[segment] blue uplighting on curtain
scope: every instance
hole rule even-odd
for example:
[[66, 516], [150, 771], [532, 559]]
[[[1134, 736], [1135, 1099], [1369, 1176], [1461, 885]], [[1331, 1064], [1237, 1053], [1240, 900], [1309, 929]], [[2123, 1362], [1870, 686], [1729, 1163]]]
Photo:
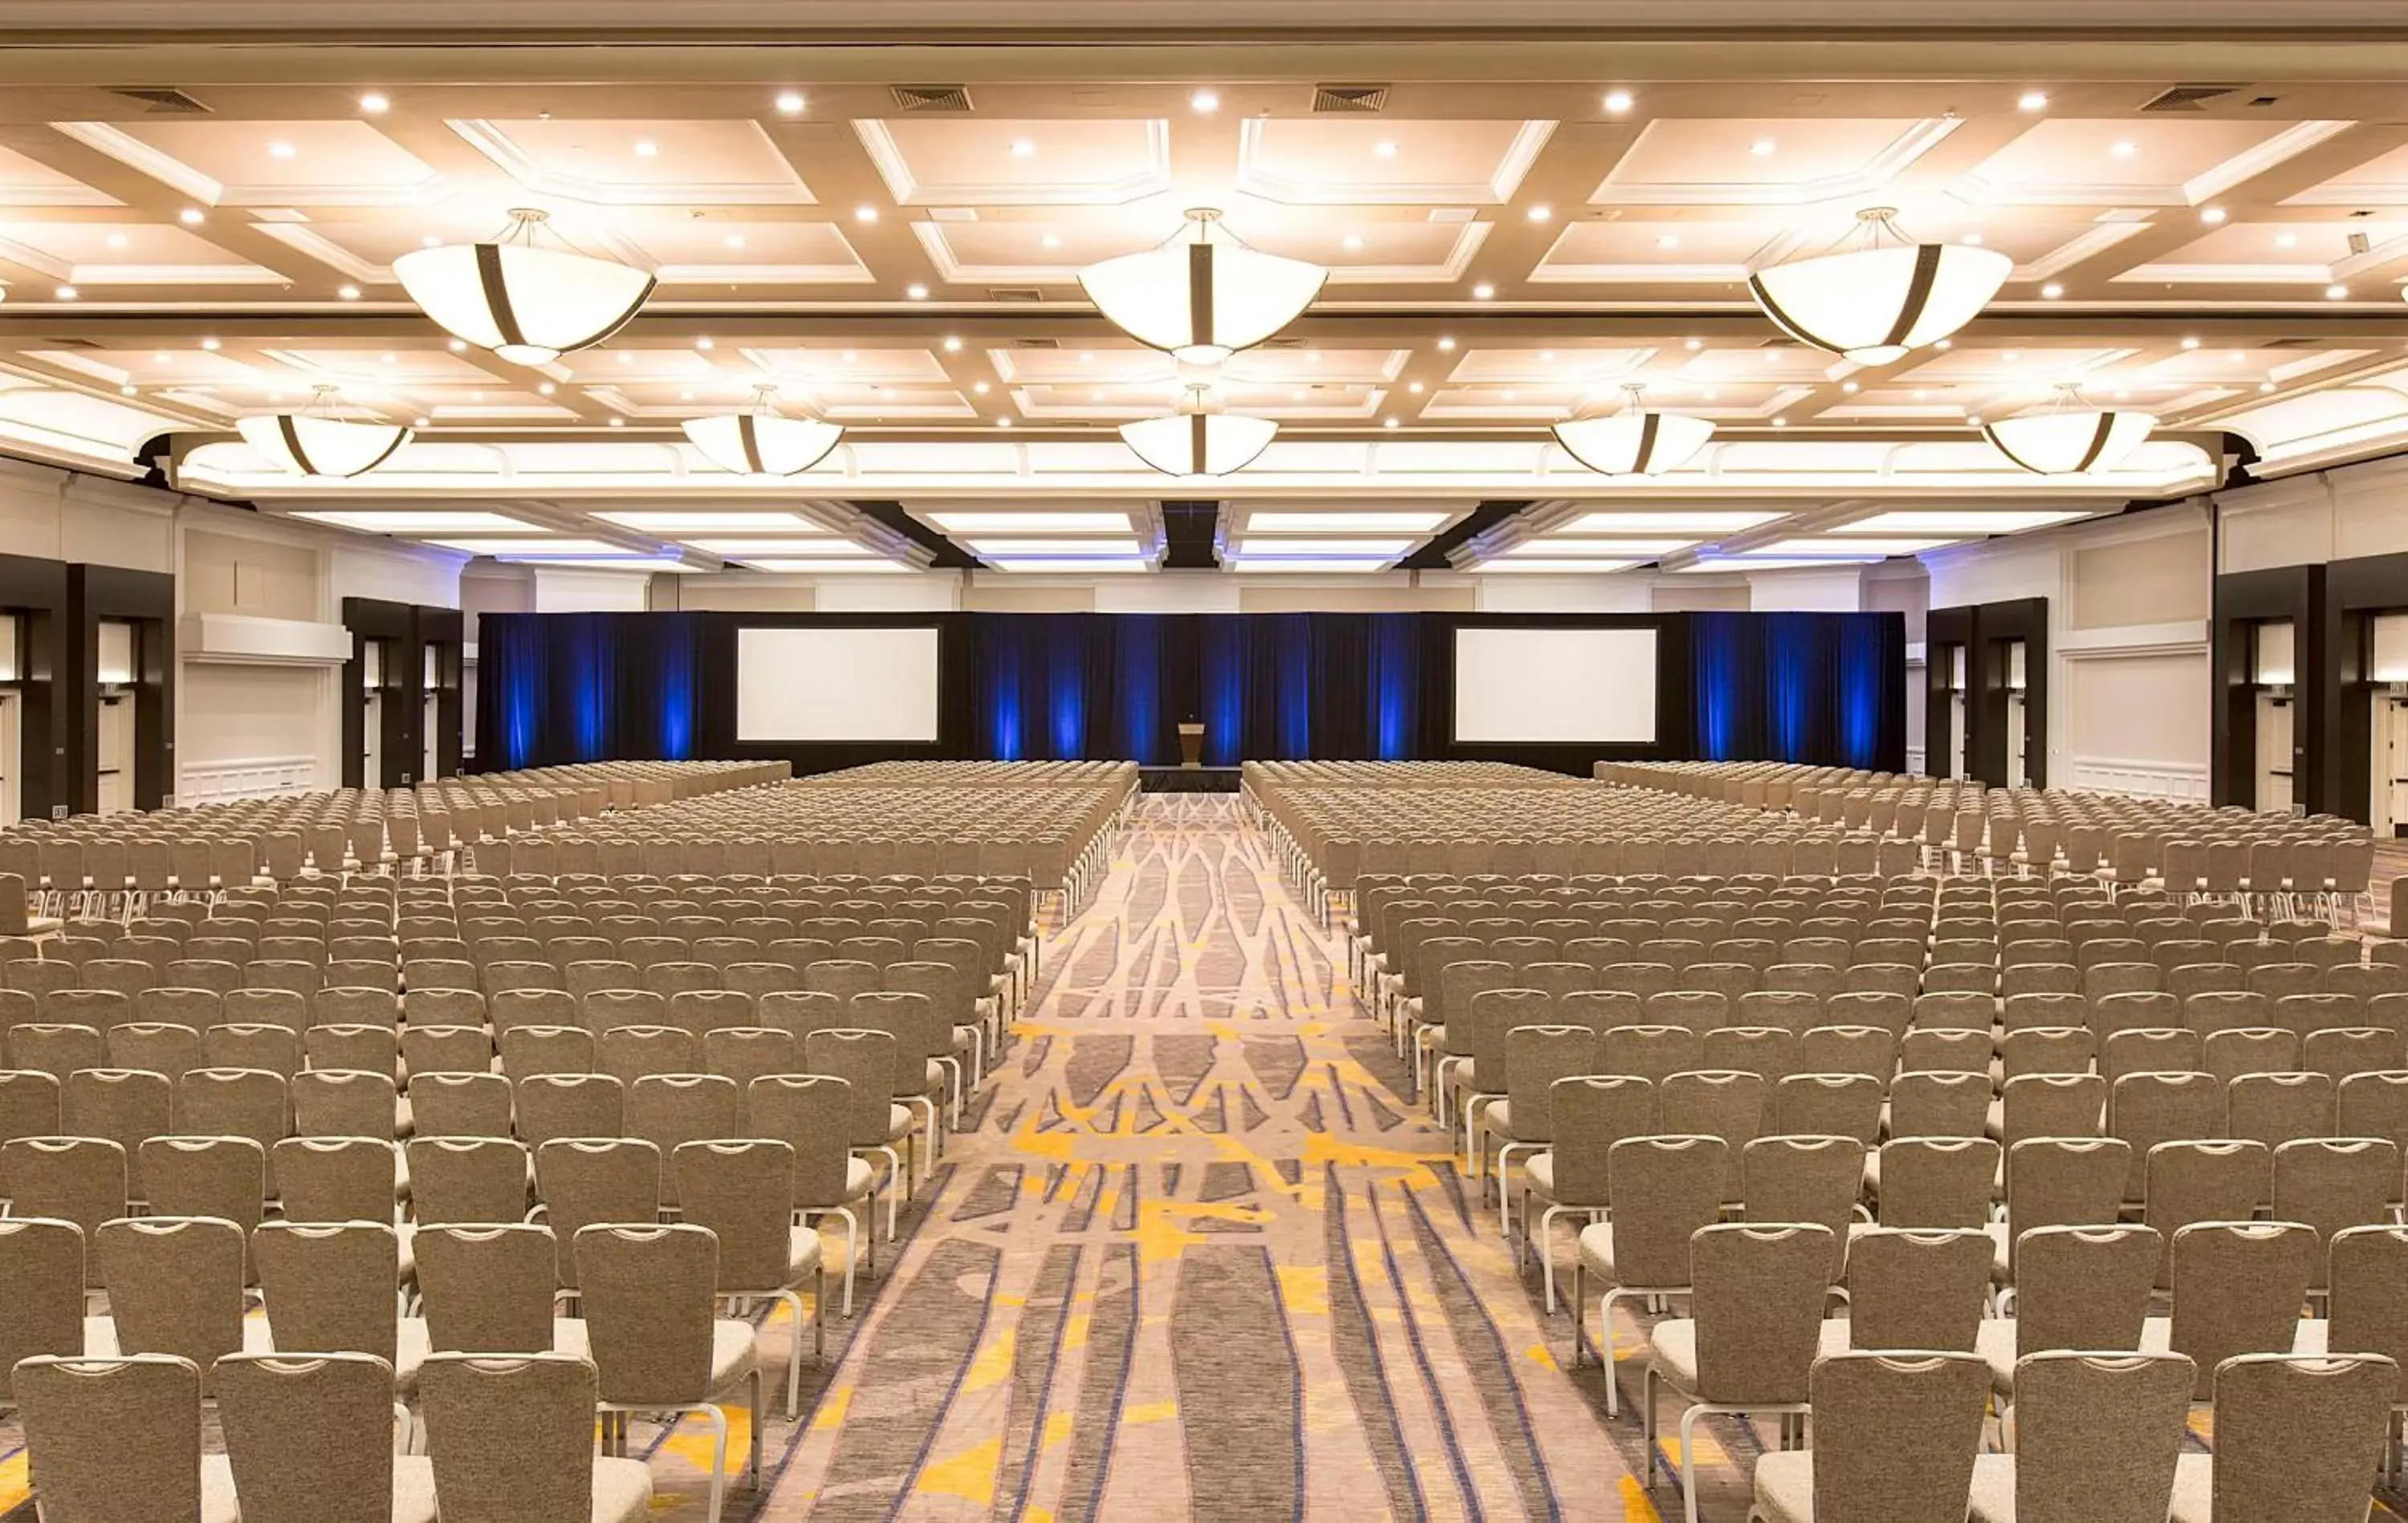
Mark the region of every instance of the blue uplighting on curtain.
[[1117, 755], [1148, 765], [1168, 764], [1176, 755], [1165, 747], [1163, 705], [1165, 680], [1164, 615], [1132, 615], [1117, 618], [1106, 632], [1112, 666], [1110, 692], [1118, 699]]
[[1406, 614], [1370, 615], [1367, 658], [1366, 686], [1371, 707], [1372, 759], [1386, 761], [1412, 759], [1417, 733], [1421, 638], [1416, 616]]
[[1246, 629], [1239, 618], [1205, 616], [1201, 619], [1201, 712], [1207, 730], [1203, 761], [1209, 765], [1236, 765], [1248, 755], [1244, 746], [1250, 662]]
[[1829, 616], [1806, 613], [1773, 613], [1761, 616], [1765, 651], [1769, 756], [1777, 761], [1805, 762], [1822, 759], [1814, 732], [1817, 719], [1828, 717], [1827, 705], [1819, 701], [1831, 672], [1832, 644]]
[[[1885, 696], [1892, 686], [1883, 623], [1870, 618], [1843, 620], [1838, 632], [1837, 670], [1840, 681], [1837, 707], [1841, 763], [1870, 770], [1882, 766], [1882, 736]], [[1903, 677], [1902, 661], [1898, 675]]]
[[1904, 676], [1902, 619], [1897, 614], [1792, 612], [1757, 614], [1701, 613], [1688, 615], [1697, 755], [1705, 760], [1765, 760], [1876, 768], [1903, 762]]
[[1315, 757], [1314, 709], [1315, 648], [1312, 616], [1302, 614], [1270, 615], [1265, 624], [1271, 642], [1272, 686], [1277, 721], [1279, 755], [1283, 761]]
[[1706, 612], [1690, 615], [1698, 757], [1711, 761], [1737, 760], [1756, 747], [1745, 731], [1747, 719], [1756, 710], [1757, 658], [1761, 650], [1761, 633], [1751, 615]]
[[1046, 664], [1050, 748], [1048, 755], [1051, 760], [1079, 760], [1085, 756], [1087, 698], [1085, 658], [1088, 643], [1081, 621], [1054, 620], [1050, 631]]

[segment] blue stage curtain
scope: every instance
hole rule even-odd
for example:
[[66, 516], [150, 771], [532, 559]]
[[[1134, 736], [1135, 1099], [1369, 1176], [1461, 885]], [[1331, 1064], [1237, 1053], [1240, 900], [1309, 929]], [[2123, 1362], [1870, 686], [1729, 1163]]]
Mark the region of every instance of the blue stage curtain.
[[1895, 770], [1903, 765], [1905, 668], [1902, 619], [1894, 613], [1700, 613], [1688, 615], [1697, 734], [1695, 754], [1706, 760], [1764, 760]]
[[1757, 617], [1749, 614], [1704, 612], [1688, 615], [1691, 636], [1698, 758], [1712, 761], [1762, 759], [1764, 755], [1762, 688], [1763, 637]]
[[489, 768], [512, 769], [595, 761], [691, 757], [696, 747], [703, 695], [702, 615], [581, 613], [563, 615], [490, 614], [479, 620], [478, 755]]

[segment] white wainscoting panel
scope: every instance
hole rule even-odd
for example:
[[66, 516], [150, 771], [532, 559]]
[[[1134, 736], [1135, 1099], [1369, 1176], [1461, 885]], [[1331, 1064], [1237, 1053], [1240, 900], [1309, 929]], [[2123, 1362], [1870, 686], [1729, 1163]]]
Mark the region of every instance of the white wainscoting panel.
[[308, 756], [239, 759], [185, 765], [181, 771], [176, 802], [185, 806], [309, 792], [315, 785], [316, 759]]
[[2077, 756], [2072, 761], [2071, 776], [2057, 786], [2135, 796], [2204, 802], [2209, 794], [2209, 775], [2206, 766], [2154, 761]]

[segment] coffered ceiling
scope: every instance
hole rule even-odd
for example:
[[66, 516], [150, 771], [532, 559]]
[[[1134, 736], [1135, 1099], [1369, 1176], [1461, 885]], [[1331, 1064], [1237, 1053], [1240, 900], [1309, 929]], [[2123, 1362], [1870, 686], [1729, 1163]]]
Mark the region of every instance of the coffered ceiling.
[[[1426, 551], [1484, 502], [1541, 505], [1458, 536], [1455, 562], [1548, 558], [1686, 564], [1728, 540], [1763, 555], [1899, 510], [1950, 515], [1867, 546], [1949, 541], [2399, 448], [2408, 441], [2408, 45], [2344, 7], [2303, 7], [2300, 24], [2375, 26], [2312, 68], [2279, 47], [2198, 39], [2150, 68], [2148, 6], [2114, 6], [2131, 35], [2053, 51], [1998, 41], [1944, 77], [1762, 37], [1651, 61], [1649, 48], [1528, 19], [1468, 50], [1371, 47], [1361, 33], [1258, 43], [989, 46], [957, 7], [903, 6], [921, 44], [566, 48], [576, 21], [541, 6], [472, 7], [523, 46], [419, 48], [408, 15], [380, 7], [173, 7], [182, 36], [99, 37], [109, 19], [20, 0], [0, 29], [36, 28], [37, 46], [0, 50], [0, 450], [258, 504], [265, 511], [497, 512], [527, 527], [708, 570], [750, 535], [672, 529], [679, 511], [774, 514], [895, 565], [957, 545], [1159, 563], [1163, 498], [1214, 497], [1225, 564], [1346, 539], [1392, 566]], [[1194, 377], [1136, 345], [1083, 301], [1077, 272], [1172, 237], [1187, 206], [1332, 274], [1320, 302], [1270, 345], [1239, 354], [1211, 377], [1230, 408], [1281, 424], [1254, 464], [1226, 478], [1174, 481], [1133, 457], [1114, 429], [1167, 411]], [[2015, 262], [2001, 296], [1952, 343], [1869, 368], [1785, 339], [1748, 299], [1750, 271], [1829, 248], [1877, 205], [1918, 237], [1985, 244]], [[391, 271], [403, 253], [493, 235], [516, 206], [538, 206], [570, 245], [651, 270], [661, 283], [636, 321], [602, 347], [522, 368], [448, 338], [409, 303]], [[2044, 479], [1984, 444], [1980, 421], [2036, 407], [2074, 381], [2095, 402], [2146, 408], [2158, 437], [2112, 473]], [[1592, 475], [1551, 442], [1546, 428], [1586, 399], [1642, 382], [1650, 404], [1713, 419], [1717, 436], [1667, 476]], [[238, 440], [244, 417], [336, 389], [346, 416], [415, 425], [418, 438], [375, 474], [342, 482], [287, 476]], [[682, 419], [743, 407], [760, 385], [847, 428], [845, 442], [791, 484], [713, 467], [682, 439]], [[1676, 510], [1764, 515], [1738, 530], [1603, 534], [1567, 526]], [[274, 45], [221, 46], [208, 35], [236, 20]], [[1299, 515], [1303, 528], [1257, 533], [1248, 514]], [[1125, 7], [1132, 32], [1163, 24], [1154, 7]], [[588, 7], [598, 37], [631, 13]]]

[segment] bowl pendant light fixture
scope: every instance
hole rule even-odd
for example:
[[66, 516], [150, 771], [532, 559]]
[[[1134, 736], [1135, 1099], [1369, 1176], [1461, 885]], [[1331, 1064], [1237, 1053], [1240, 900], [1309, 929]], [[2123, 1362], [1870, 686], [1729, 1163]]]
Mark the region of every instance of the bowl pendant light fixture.
[[1897, 227], [1895, 208], [1876, 207], [1858, 212], [1865, 243], [1764, 269], [1749, 277], [1749, 290], [1763, 311], [1785, 332], [1803, 342], [1870, 366], [1890, 363], [1911, 350], [1950, 335], [1978, 315], [2013, 272], [2013, 260], [1998, 250], [1970, 245], [1914, 242]]
[[1633, 382], [1622, 388], [1628, 401], [1621, 412], [1606, 412], [1594, 406], [1584, 407], [1572, 419], [1552, 425], [1555, 440], [1586, 468], [1606, 475], [1658, 475], [1674, 470], [1696, 455], [1714, 434], [1715, 425], [1707, 420], [1645, 408], [1643, 384]]
[[2103, 409], [2087, 406], [2076, 384], [2064, 383], [2047, 410], [1992, 421], [1982, 427], [1984, 437], [2017, 466], [2038, 475], [2071, 475], [2114, 468], [2148, 439], [2157, 420], [2152, 414], [2129, 409]]
[[1191, 384], [1174, 414], [1122, 425], [1119, 432], [1129, 448], [1150, 467], [1170, 476], [1221, 476], [1239, 470], [1255, 459], [1275, 436], [1279, 426], [1271, 420], [1226, 413], [1222, 400], [1206, 384]]
[[352, 477], [376, 469], [415, 436], [408, 426], [344, 420], [335, 413], [336, 387], [327, 384], [313, 387], [314, 401], [300, 413], [248, 416], [237, 420], [237, 431], [247, 443], [284, 469], [300, 475], [328, 477]]
[[421, 309], [447, 332], [514, 363], [535, 365], [607, 340], [636, 316], [658, 284], [652, 274], [618, 262], [536, 242], [549, 217], [540, 209], [516, 208], [509, 228], [491, 241], [415, 249], [393, 261], [393, 273]]
[[751, 413], [717, 415], [685, 420], [681, 428], [692, 444], [716, 466], [743, 475], [792, 476], [810, 468], [824, 459], [844, 436], [844, 427], [812, 417], [792, 418], [776, 414], [771, 402], [778, 389], [774, 384], [756, 385], [756, 407]]
[[1080, 285], [1105, 318], [1138, 341], [1190, 363], [1215, 364], [1276, 334], [1308, 307], [1325, 285], [1328, 272], [1316, 264], [1254, 250], [1226, 230], [1216, 208], [1187, 210], [1188, 227], [1170, 241], [1153, 249], [1104, 261], [1080, 271]]

